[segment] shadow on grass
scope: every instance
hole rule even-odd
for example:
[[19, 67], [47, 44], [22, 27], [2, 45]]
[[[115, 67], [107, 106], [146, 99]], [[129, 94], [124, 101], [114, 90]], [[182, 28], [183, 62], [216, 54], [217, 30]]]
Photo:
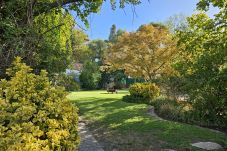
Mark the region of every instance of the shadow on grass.
[[[213, 141], [219, 143], [226, 149], [227, 145], [227, 136], [213, 132], [209, 131], [208, 129], [200, 128], [190, 125], [156, 119], [151, 117], [147, 114], [147, 105], [143, 104], [138, 104], [122, 102], [120, 98], [107, 98], [89, 97], [86, 98], [80, 98], [78, 101], [74, 101], [80, 110], [80, 114], [86, 118], [91, 120], [89, 126], [94, 130], [101, 131], [99, 132], [106, 131], [110, 132], [113, 131], [117, 131], [122, 134], [128, 135], [130, 133], [134, 134], [137, 133], [140, 135], [149, 135], [159, 140], [166, 142], [168, 147], [179, 149], [186, 148], [184, 147], [191, 149], [189, 144], [198, 141]], [[108, 94], [111, 96], [113, 94]], [[116, 135], [115, 133], [111, 135]]]
[[99, 94], [128, 94], [130, 93], [126, 91], [126, 92], [121, 91], [119, 92], [116, 93], [116, 92], [111, 93], [113, 92], [107, 93], [109, 92], [103, 92]]

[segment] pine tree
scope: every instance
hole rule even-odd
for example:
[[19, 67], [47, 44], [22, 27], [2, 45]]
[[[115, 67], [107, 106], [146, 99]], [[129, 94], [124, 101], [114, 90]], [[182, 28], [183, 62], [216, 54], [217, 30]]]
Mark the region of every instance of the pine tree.
[[117, 34], [116, 30], [116, 26], [117, 25], [113, 24], [110, 30], [109, 38], [109, 42], [113, 43], [114, 42], [116, 41]]

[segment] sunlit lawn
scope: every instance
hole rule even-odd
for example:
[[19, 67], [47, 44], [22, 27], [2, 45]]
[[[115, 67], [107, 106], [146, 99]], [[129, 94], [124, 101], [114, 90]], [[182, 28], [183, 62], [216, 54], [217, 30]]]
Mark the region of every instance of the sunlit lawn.
[[195, 126], [168, 121], [159, 120], [148, 115], [147, 112], [147, 105], [143, 104], [139, 104], [127, 103], [121, 101], [121, 98], [129, 92], [125, 91], [121, 91], [117, 94], [107, 94], [106, 91], [82, 91], [80, 92], [74, 92], [69, 95], [69, 99], [77, 105], [80, 109], [79, 113], [84, 119], [88, 121], [88, 125], [91, 130], [95, 136], [100, 142], [104, 147], [104, 149], [109, 150], [116, 148], [120, 150], [160, 150], [164, 148], [183, 150], [199, 150], [190, 146], [190, 144], [199, 141], [211, 141], [216, 142], [220, 144], [227, 150], [227, 137], [225, 134], [219, 133]]

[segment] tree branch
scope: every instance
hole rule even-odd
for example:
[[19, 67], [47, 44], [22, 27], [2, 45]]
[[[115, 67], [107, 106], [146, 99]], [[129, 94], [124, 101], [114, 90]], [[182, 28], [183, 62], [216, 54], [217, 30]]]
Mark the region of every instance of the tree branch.
[[62, 1], [58, 1], [51, 3], [50, 2], [48, 7], [51, 9], [54, 8], [61, 6], [64, 6], [71, 3], [79, 2], [83, 2], [83, 0], [60, 0]]
[[60, 6], [64, 6], [68, 4], [75, 3], [83, 2], [83, 0], [63, 0], [59, 1], [55, 0], [57, 1], [51, 3], [43, 2], [38, 2], [35, 4], [39, 7], [42, 7], [38, 10], [40, 11], [35, 11], [34, 14], [34, 16], [38, 16], [38, 15], [48, 11], [52, 9], [56, 8]]
[[42, 33], [41, 36], [55, 29], [64, 25], [64, 23], [60, 24], [49, 29]]

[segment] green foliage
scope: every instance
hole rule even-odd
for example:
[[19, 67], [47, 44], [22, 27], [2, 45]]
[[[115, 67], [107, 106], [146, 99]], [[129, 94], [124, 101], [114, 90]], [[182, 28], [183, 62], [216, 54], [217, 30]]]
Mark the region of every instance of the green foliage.
[[89, 59], [93, 61], [94, 63], [95, 61], [98, 65], [102, 65], [102, 64], [104, 60], [104, 52], [105, 54], [108, 47], [108, 43], [102, 40], [98, 39], [96, 40], [91, 41], [88, 45], [89, 50], [90, 48], [91, 54], [91, 55]]
[[98, 85], [100, 78], [101, 75], [100, 74], [99, 69], [96, 63], [90, 62], [86, 62], [83, 67], [83, 69], [80, 75], [79, 80], [80, 78], [81, 87], [84, 89], [94, 89], [98, 88]]
[[[75, 27], [75, 23], [72, 15], [66, 12], [53, 10], [47, 14], [43, 14], [38, 16], [34, 19], [34, 23], [33, 27], [35, 31], [41, 38], [36, 44], [40, 46], [36, 49], [37, 55], [36, 60], [33, 60], [38, 64], [34, 67], [41, 69], [46, 69], [50, 74], [55, 73], [64, 72], [67, 67], [78, 58], [74, 57], [74, 55], [77, 55], [76, 52], [81, 52], [81, 49], [87, 49], [84, 46], [87, 36], [81, 31], [77, 29], [71, 29]], [[33, 39], [36, 40], [38, 39]]]
[[[16, 16], [19, 18], [11, 18], [11, 13], [7, 12], [4, 16], [0, 16], [1, 19], [0, 28], [1, 33], [0, 38], [0, 56], [2, 59], [0, 63], [0, 68], [2, 72], [0, 76], [7, 77], [4, 75], [6, 69], [10, 66], [15, 56], [19, 56], [37, 72], [38, 72], [42, 69], [46, 69], [50, 74], [64, 72], [67, 67], [77, 58], [72, 56], [77, 55], [75, 52], [81, 52], [81, 49], [86, 49], [86, 47], [83, 47], [85, 40], [86, 42], [87, 36], [83, 32], [77, 29], [74, 29], [75, 23], [72, 15], [67, 12], [60, 10], [53, 9], [45, 13], [35, 16], [30, 24], [25, 23], [21, 25], [21, 16]], [[1, 11], [0, 15], [9, 7], [7, 2]]]
[[138, 98], [139, 100], [135, 102], [141, 102], [141, 100], [143, 100], [142, 102], [147, 103], [149, 104], [153, 99], [159, 96], [160, 92], [160, 90], [158, 86], [157, 86], [153, 83], [136, 83], [132, 85], [129, 88], [130, 96], [134, 98]]
[[168, 28], [170, 31], [170, 33], [176, 33], [178, 31], [183, 31], [187, 30], [188, 27], [187, 22], [187, 17], [183, 14], [177, 14], [175, 15], [174, 15], [168, 18], [164, 23]]
[[188, 19], [189, 29], [186, 31], [182, 31], [177, 34], [179, 39], [178, 43], [181, 48], [181, 52], [174, 66], [177, 71], [178, 71], [185, 82], [185, 87], [188, 94], [193, 105], [194, 113], [194, 118], [200, 121], [201, 125], [216, 126], [226, 125], [227, 121], [226, 108], [227, 103], [226, 78], [227, 68], [226, 63], [227, 49], [226, 40], [227, 42], [227, 37], [225, 32], [227, 29], [221, 22], [227, 19], [222, 16], [218, 16], [214, 19], [209, 18], [206, 14], [202, 13], [194, 15]]
[[171, 100], [166, 100], [168, 101], [156, 101], [159, 103], [155, 104], [155, 108], [156, 112], [159, 116], [164, 118], [167, 119], [177, 121], [178, 119], [178, 115], [180, 111], [179, 111], [175, 102]]
[[111, 79], [115, 79], [114, 80], [114, 84], [117, 89], [121, 89], [121, 88], [125, 87], [125, 83], [124, 81], [126, 78], [126, 74], [125, 76], [124, 71], [119, 69], [120, 70], [111, 71], [108, 64], [106, 64], [106, 60], [108, 59], [109, 53], [108, 51], [110, 46], [115, 43], [116, 43], [117, 39], [126, 31], [124, 31], [120, 29], [117, 30], [116, 25], [113, 24], [111, 27], [109, 35], [109, 37], [108, 41], [105, 41], [106, 49], [103, 49], [106, 51], [103, 51], [100, 65], [101, 67], [101, 78], [99, 83], [99, 87], [102, 88], [106, 88], [108, 83], [109, 83], [113, 82]]
[[58, 86], [64, 87], [67, 91], [78, 91], [80, 89], [80, 85], [76, 82], [73, 75], [67, 75], [64, 73], [60, 73], [62, 74], [58, 74], [53, 77], [52, 80], [55, 85]]
[[117, 39], [116, 32], [116, 26], [114, 23], [111, 27], [109, 37], [108, 41], [109, 39], [109, 42], [114, 43], [112, 42], [116, 42], [116, 37]]
[[78, 122], [77, 109], [66, 98], [66, 93], [60, 88], [52, 86], [47, 77], [47, 72], [43, 71], [38, 75], [31, 73], [32, 69], [21, 62], [21, 58], [16, 58], [13, 64], [13, 67], [9, 69], [7, 73], [10, 77], [10, 80], [1, 80], [0, 85], [0, 146], [1, 150], [11, 151], [9, 150], [19, 151], [24, 150], [26, 151], [31, 150], [38, 151], [43, 150], [47, 151], [52, 150], [77, 150], [79, 142], [78, 130], [77, 127]]
[[188, 97], [187, 92], [187, 83], [184, 78], [176, 75], [171, 75], [173, 76], [164, 76], [157, 79], [152, 82], [155, 82], [161, 89], [161, 91], [163, 96], [167, 96], [169, 98], [173, 98], [175, 99], [179, 97], [179, 96], [184, 97], [185, 101]]
[[[0, 56], [1, 60], [0, 65], [0, 78], [6, 78], [5, 72], [12, 62], [15, 57], [19, 56], [38, 73], [42, 69], [46, 69], [51, 74], [62, 72], [71, 64], [74, 59], [86, 57], [79, 52], [88, 52], [84, 42], [88, 39], [81, 35], [82, 31], [77, 30], [75, 27], [76, 24], [70, 12], [74, 12], [84, 23], [88, 28], [88, 22], [87, 18], [90, 13], [97, 13], [100, 9], [104, 1], [102, 0], [94, 0], [96, 1], [86, 0], [81, 1], [75, 0], [66, 0], [62, 1], [56, 0], [5, 0], [0, 2]], [[114, 9], [116, 7], [116, 3], [120, 3], [120, 8], [123, 8], [127, 4], [139, 4], [139, 0], [129, 0], [119, 1], [111, 0], [111, 4]], [[79, 59], [75, 61], [80, 61], [83, 59]], [[76, 58], [72, 56], [76, 54]]]
[[186, 122], [186, 123], [190, 123], [190, 116], [192, 108], [190, 104], [189, 103], [180, 101], [181, 102], [172, 99], [168, 99], [163, 97], [162, 97], [155, 99], [152, 103], [152, 104], [155, 108], [156, 113], [161, 117], [167, 119], [175, 121]]

